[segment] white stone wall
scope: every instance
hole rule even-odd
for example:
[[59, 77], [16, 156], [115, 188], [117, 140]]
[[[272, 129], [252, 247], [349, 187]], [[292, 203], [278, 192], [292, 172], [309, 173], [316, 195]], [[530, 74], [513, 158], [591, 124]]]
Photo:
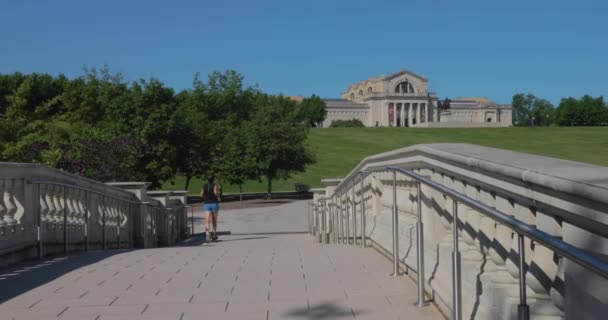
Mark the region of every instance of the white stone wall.
[[[163, 205], [157, 200], [146, 197], [145, 191], [146, 183], [135, 183], [117, 184], [130, 191], [37, 164], [11, 163], [0, 163], [0, 267], [38, 256], [39, 240], [42, 245], [41, 256], [75, 251], [155, 246], [158, 240], [171, 244], [186, 231], [183, 204], [180, 200], [174, 199], [172, 204]], [[136, 184], [144, 189], [137, 190]], [[176, 205], [174, 201], [179, 201], [180, 205]]]
[[369, 126], [369, 110], [363, 110], [360, 108], [327, 108], [327, 114], [326, 118], [323, 122], [323, 127], [327, 128], [331, 125], [332, 121], [339, 120], [348, 120], [357, 119], [361, 121], [364, 125]]

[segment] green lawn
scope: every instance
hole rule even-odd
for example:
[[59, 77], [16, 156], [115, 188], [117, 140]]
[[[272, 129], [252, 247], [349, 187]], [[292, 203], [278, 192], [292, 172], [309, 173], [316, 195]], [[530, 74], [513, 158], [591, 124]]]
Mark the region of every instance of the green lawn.
[[[539, 127], [535, 128], [515, 128], [459, 129], [439, 128], [435, 129], [385, 128], [340, 128], [312, 129], [308, 141], [317, 154], [317, 163], [309, 167], [305, 173], [295, 175], [287, 181], [273, 181], [273, 191], [294, 191], [294, 182], [302, 182], [314, 187], [320, 186], [320, 180], [324, 178], [340, 178], [352, 170], [354, 166], [367, 156], [411, 145], [424, 143], [453, 142], [469, 143], [494, 147], [608, 166], [608, 127]], [[172, 182], [167, 182], [163, 187], [168, 190], [183, 190], [185, 185], [183, 177], [178, 177]], [[250, 182], [243, 187], [244, 192], [258, 192], [266, 190], [266, 183]], [[201, 181], [192, 181], [189, 189], [191, 193], [199, 193], [201, 185]], [[224, 193], [238, 192], [238, 186], [224, 186]]]

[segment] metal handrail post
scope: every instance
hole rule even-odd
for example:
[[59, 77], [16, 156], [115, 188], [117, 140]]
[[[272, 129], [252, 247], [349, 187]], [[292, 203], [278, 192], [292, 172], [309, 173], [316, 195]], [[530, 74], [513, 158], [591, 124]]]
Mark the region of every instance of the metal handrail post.
[[40, 202], [43, 201], [42, 199], [40, 184], [38, 184], [37, 187], [38, 194], [37, 209], [37, 217], [38, 215], [37, 224], [37, 239], [38, 241], [37, 246], [38, 259], [41, 260], [43, 255], [42, 240], [42, 220], [41, 213]]
[[340, 199], [340, 244], [344, 244], [345, 242], [345, 230], [344, 223], [345, 219], [344, 214], [345, 211], [344, 206], [344, 202], [342, 196], [341, 194]]
[[317, 223], [318, 225], [317, 216], [317, 208], [316, 204], [313, 204], [312, 210], [313, 222], [313, 235], [316, 239], [317, 235]]
[[327, 213], [326, 211], [327, 209], [325, 204], [322, 208], [322, 234], [321, 232], [322, 238], [322, 243], [327, 244], [327, 220], [326, 222]]
[[321, 205], [319, 205], [319, 210], [318, 214], [319, 220], [319, 224], [318, 241], [319, 243], [323, 243], [323, 209]]
[[393, 220], [392, 219], [393, 225], [393, 273], [390, 275], [395, 277], [399, 276], [399, 256], [398, 250], [399, 252], [398, 245], [398, 217], [397, 194], [397, 186], [396, 173], [397, 172], [393, 171]]
[[133, 249], [134, 243], [134, 223], [133, 219], [134, 215], [134, 206], [133, 204], [129, 204], [129, 222], [130, 232], [129, 245], [129, 249]]
[[356, 220], [356, 199], [355, 194], [356, 196], [355, 189], [355, 185], [353, 182], [352, 189], [352, 203], [351, 208], [352, 208], [351, 212], [352, 216], [352, 226], [353, 240], [352, 245], [356, 245], [357, 239], [357, 230], [356, 225], [357, 227]]
[[84, 201], [85, 205], [84, 216], [84, 235], [85, 247], [85, 251], [89, 251], [88, 227], [89, 225], [89, 206], [88, 199], [89, 201], [88, 191], [84, 190]]
[[455, 200], [453, 200], [453, 225], [452, 223], [453, 240], [452, 272], [453, 288], [452, 292], [453, 298], [452, 319], [457, 320], [462, 320], [461, 289], [461, 262], [459, 249], [458, 244], [458, 202]]
[[64, 205], [63, 212], [63, 229], [64, 249], [64, 254], [68, 254], [68, 242], [67, 213], [68, 208], [67, 205], [66, 187], [64, 185], [63, 190]]
[[526, 288], [526, 280], [525, 275], [527, 271], [527, 267], [525, 261], [525, 245], [524, 236], [518, 232], [519, 265], [519, 281], [520, 299], [520, 303], [518, 306], [518, 320], [528, 320], [530, 316], [529, 313], [529, 306], [527, 305]]
[[335, 201], [332, 206], [332, 212], [334, 217], [333, 220], [333, 224], [332, 229], [334, 233], [334, 244], [336, 244], [338, 243], [337, 238], [338, 240], [338, 220], [337, 207]]
[[102, 210], [102, 246], [103, 250], [106, 250], [107, 249], [106, 244], [106, 212], [105, 203], [104, 199], [100, 197], [100, 201]]
[[422, 207], [421, 184], [419, 181], [417, 184], [417, 226], [416, 230], [417, 242], [416, 250], [417, 250], [418, 293], [418, 298], [417, 307], [423, 307], [428, 305], [425, 299], [425, 292], [424, 261], [424, 238], [422, 216]]
[[346, 216], [346, 221], [345, 225], [346, 229], [346, 240], [345, 244], [350, 244], [350, 212], [349, 207], [348, 194], [346, 194], [345, 204]]
[[360, 216], [361, 236], [361, 248], [366, 247], [366, 233], [365, 208], [364, 201], [365, 203], [364, 190], [364, 177], [362, 173], [361, 175], [360, 188], [360, 212], [361, 218]]
[[191, 211], [191, 234], [193, 237], [195, 233], [194, 216], [194, 206], [192, 206], [190, 207]]

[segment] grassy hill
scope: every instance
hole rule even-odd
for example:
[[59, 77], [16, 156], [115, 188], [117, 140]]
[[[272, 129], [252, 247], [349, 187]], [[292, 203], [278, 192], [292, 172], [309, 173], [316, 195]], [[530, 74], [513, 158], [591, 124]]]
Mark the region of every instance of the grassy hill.
[[[524, 152], [608, 166], [608, 127], [537, 127], [533, 128], [514, 128], [460, 129], [440, 128], [436, 129], [384, 128], [343, 128], [311, 129], [308, 141], [312, 148], [316, 151], [317, 163], [309, 167], [305, 173], [295, 175], [287, 181], [273, 181], [273, 191], [294, 191], [294, 182], [302, 182], [314, 187], [320, 186], [320, 180], [324, 178], [340, 178], [352, 170], [354, 166], [367, 156], [415, 144], [445, 142], [454, 142], [469, 143]], [[176, 177], [173, 182], [167, 181], [163, 187], [167, 190], [183, 190], [185, 184], [183, 177]], [[265, 181], [260, 183], [253, 181], [244, 186], [245, 192], [258, 192], [266, 190]], [[199, 193], [202, 182], [197, 180], [192, 182], [189, 189], [191, 193]], [[224, 193], [238, 192], [238, 186], [224, 186]]]

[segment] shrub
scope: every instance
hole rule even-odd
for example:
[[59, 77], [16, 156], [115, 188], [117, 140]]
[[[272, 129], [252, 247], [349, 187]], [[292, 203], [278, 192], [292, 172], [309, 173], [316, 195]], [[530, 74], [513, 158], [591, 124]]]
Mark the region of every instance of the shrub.
[[339, 127], [365, 127], [363, 123], [358, 119], [352, 119], [350, 120], [335, 120], [331, 122], [330, 127], [334, 128]]

